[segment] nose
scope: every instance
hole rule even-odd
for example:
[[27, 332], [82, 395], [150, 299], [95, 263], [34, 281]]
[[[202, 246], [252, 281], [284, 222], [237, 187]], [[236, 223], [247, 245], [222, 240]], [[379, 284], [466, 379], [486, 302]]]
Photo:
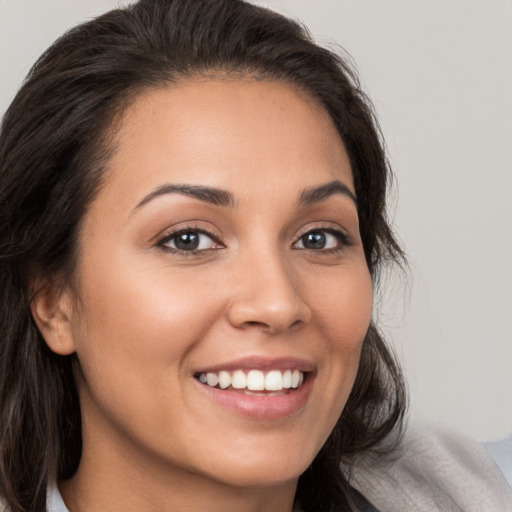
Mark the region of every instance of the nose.
[[299, 279], [292, 270], [291, 265], [275, 254], [255, 254], [250, 258], [240, 261], [234, 271], [234, 279], [231, 299], [228, 312], [228, 320], [234, 327], [241, 328], [257, 327], [271, 334], [279, 333], [296, 326], [308, 323], [311, 318], [311, 311], [301, 294]]

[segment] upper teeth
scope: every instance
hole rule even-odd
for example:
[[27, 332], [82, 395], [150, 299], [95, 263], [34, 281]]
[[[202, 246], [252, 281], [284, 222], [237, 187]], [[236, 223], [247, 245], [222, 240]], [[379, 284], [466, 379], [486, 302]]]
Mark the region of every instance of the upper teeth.
[[219, 387], [224, 390], [230, 386], [236, 389], [247, 389], [253, 391], [258, 391], [262, 390], [271, 391], [280, 391], [284, 389], [297, 388], [301, 385], [304, 379], [304, 373], [298, 370], [273, 370], [266, 372], [254, 369], [246, 372], [242, 370], [237, 370], [233, 372], [224, 371], [203, 373], [200, 373], [198, 378], [204, 384], [214, 387]]

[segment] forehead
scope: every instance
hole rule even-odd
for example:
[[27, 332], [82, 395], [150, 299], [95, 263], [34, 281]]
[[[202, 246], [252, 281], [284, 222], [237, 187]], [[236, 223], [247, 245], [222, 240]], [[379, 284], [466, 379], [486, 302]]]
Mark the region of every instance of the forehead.
[[[219, 80], [189, 81], [144, 92], [138, 96], [125, 113], [116, 134], [115, 151], [109, 164], [108, 180], [127, 192], [131, 189], [143, 191], [165, 182], [198, 183], [232, 189], [237, 193], [255, 193], [262, 184], [260, 192], [264, 192], [264, 185], [283, 188], [295, 184], [305, 187], [340, 178], [353, 192], [352, 174], [344, 146], [330, 117], [323, 107], [305, 93], [282, 82], [248, 80]], [[120, 189], [120, 197], [127, 197]]]

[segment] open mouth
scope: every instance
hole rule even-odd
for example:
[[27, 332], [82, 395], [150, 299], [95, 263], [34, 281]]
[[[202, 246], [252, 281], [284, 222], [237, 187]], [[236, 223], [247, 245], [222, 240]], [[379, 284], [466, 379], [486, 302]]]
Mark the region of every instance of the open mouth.
[[304, 372], [297, 369], [289, 369], [283, 370], [273, 369], [265, 371], [255, 369], [245, 370], [225, 371], [201, 373], [197, 373], [194, 377], [203, 384], [217, 389], [242, 392], [246, 394], [263, 394], [288, 393], [301, 387], [308, 376], [308, 372]]
[[202, 369], [197, 371], [193, 376], [208, 398], [238, 415], [255, 418], [259, 420], [274, 420], [289, 417], [304, 409], [308, 401], [317, 373], [317, 367], [309, 361], [287, 358], [271, 361], [260, 358], [249, 357], [226, 365]]

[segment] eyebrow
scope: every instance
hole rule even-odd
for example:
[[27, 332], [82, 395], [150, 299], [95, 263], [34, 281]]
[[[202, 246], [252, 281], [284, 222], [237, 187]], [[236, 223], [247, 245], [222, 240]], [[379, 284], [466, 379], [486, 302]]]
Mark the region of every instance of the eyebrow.
[[225, 190], [217, 188], [199, 185], [189, 185], [185, 184], [181, 185], [173, 184], [166, 184], [157, 188], [144, 197], [136, 206], [134, 210], [138, 209], [156, 198], [164, 195], [176, 193], [195, 198], [202, 201], [209, 203], [216, 206], [225, 206], [234, 208], [237, 204], [237, 202], [233, 194]]
[[343, 195], [352, 200], [357, 208], [357, 198], [345, 184], [338, 180], [335, 180], [326, 184], [315, 187], [311, 187], [304, 189], [300, 195], [298, 203], [300, 207], [311, 205], [315, 203], [320, 202], [334, 195], [339, 194]]
[[[234, 195], [228, 191], [218, 188], [199, 185], [181, 184], [166, 184], [158, 187], [144, 197], [136, 206], [133, 211], [138, 209], [153, 200], [164, 195], [176, 193], [191, 197], [211, 204], [217, 206], [223, 206], [233, 208], [237, 206], [237, 201]], [[338, 180], [336, 180], [326, 184], [314, 187], [310, 187], [303, 190], [299, 197], [298, 203], [299, 207], [307, 206], [324, 200], [334, 195], [339, 194], [347, 196], [357, 207], [357, 200], [355, 196], [345, 184]]]

